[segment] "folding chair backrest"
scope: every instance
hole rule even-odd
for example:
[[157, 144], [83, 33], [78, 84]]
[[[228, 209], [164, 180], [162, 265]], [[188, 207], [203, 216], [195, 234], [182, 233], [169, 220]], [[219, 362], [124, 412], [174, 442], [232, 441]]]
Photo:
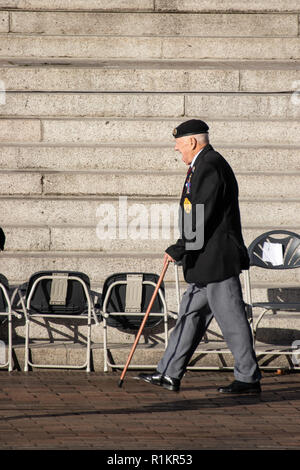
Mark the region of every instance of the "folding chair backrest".
[[296, 233], [284, 230], [272, 230], [274, 231], [265, 232], [254, 240], [249, 246], [248, 251], [250, 259], [250, 266], [256, 266], [267, 269], [292, 269], [300, 267], [300, 236]]
[[[69, 279], [70, 276], [75, 276], [81, 279], [85, 284], [88, 290], [90, 289], [90, 281], [88, 276], [82, 272], [58, 271], [41, 271], [33, 274], [29, 280], [26, 293], [26, 301], [32, 292], [29, 309], [31, 313], [70, 315], [79, 315], [83, 313], [87, 310], [87, 298], [82, 285], [79, 280]], [[53, 276], [53, 279], [43, 279], [43, 276]], [[36, 287], [33, 289], [34, 283], [37, 281]]]
[[[122, 330], [138, 330], [143, 319], [142, 315], [126, 316], [126, 312], [138, 313], [145, 313], [155, 290], [155, 286], [141, 283], [146, 281], [157, 284], [159, 277], [157, 274], [149, 273], [115, 273], [107, 278], [104, 283], [102, 293], [102, 307], [106, 298], [106, 313], [117, 312], [124, 312], [124, 315], [110, 316], [107, 320], [108, 325], [119, 328]], [[158, 293], [151, 309], [151, 312], [160, 313], [164, 311], [163, 303]], [[152, 328], [161, 322], [161, 317], [153, 317], [149, 316], [147, 321], [146, 328]], [[163, 282], [160, 287], [163, 297], [165, 292]], [[123, 282], [112, 287], [110, 293], [108, 292], [111, 285], [118, 282]]]

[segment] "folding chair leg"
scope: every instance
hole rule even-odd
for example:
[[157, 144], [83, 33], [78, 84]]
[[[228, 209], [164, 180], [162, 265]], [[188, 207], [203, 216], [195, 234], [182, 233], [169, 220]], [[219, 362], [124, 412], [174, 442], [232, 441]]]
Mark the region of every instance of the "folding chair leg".
[[24, 367], [24, 371], [27, 372], [28, 372], [29, 353], [29, 321], [27, 318], [25, 328], [25, 348]]
[[11, 314], [9, 314], [8, 321], [8, 370], [10, 373], [13, 369], [12, 362], [12, 318]]
[[103, 349], [104, 367], [104, 372], [108, 372], [108, 368], [107, 353], [107, 326], [106, 319], [107, 318], [103, 317]]
[[90, 372], [91, 370], [90, 366], [91, 352], [91, 319], [89, 316], [88, 321], [88, 323], [87, 328], [88, 326], [87, 337], [87, 358], [86, 362], [87, 364], [86, 368], [86, 372]]

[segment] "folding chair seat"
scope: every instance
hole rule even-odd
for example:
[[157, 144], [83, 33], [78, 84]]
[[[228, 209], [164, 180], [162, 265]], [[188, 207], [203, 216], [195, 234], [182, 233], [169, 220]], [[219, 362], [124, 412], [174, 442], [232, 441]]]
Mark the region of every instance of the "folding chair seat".
[[[253, 332], [255, 344], [257, 339], [258, 328], [262, 320], [266, 314], [275, 314], [281, 311], [285, 312], [292, 317], [296, 312], [300, 312], [300, 301], [291, 302], [282, 300], [282, 292], [286, 289], [281, 287], [275, 288], [272, 284], [272, 292], [278, 290], [278, 294], [274, 301], [253, 302], [252, 297], [252, 287], [250, 279], [250, 270], [255, 267], [260, 269], [282, 271], [296, 269], [300, 267], [300, 234], [285, 230], [273, 230], [264, 233], [257, 237], [248, 247], [248, 251], [250, 259], [250, 269], [246, 273], [245, 283], [246, 291], [246, 300], [253, 316], [254, 309], [263, 309], [258, 318], [253, 323]], [[273, 347], [263, 349], [256, 347], [257, 355], [273, 354], [278, 355], [282, 354], [287, 356], [291, 367], [296, 368], [295, 363], [293, 366], [289, 355], [296, 355], [295, 348]]]
[[[25, 361], [24, 370], [28, 372], [28, 366], [36, 367], [55, 368], [66, 368], [77, 369], [86, 368], [88, 373], [90, 369], [91, 339], [91, 332], [92, 316], [96, 324], [98, 323], [90, 288], [90, 281], [88, 276], [82, 272], [60, 271], [42, 271], [33, 274], [30, 278], [27, 285], [25, 296], [19, 291], [19, 295], [26, 321], [25, 344]], [[87, 327], [86, 352], [86, 359], [84, 363], [80, 365], [61, 364], [57, 365], [43, 364], [36, 364], [29, 360], [30, 336], [30, 324], [38, 318], [47, 318], [68, 320], [75, 319], [84, 319]]]
[[[108, 355], [110, 348], [108, 341], [108, 328], [117, 328], [124, 332], [136, 333], [139, 329], [159, 278], [158, 274], [148, 273], [115, 273], [107, 278], [103, 284], [101, 311], [103, 319], [104, 372], [108, 370], [108, 365], [112, 368], [119, 368], [124, 365], [118, 364], [113, 364], [109, 359]], [[148, 331], [158, 325], [160, 322], [164, 321], [164, 344], [166, 348], [168, 338], [168, 315], [165, 297], [165, 291], [164, 284], [162, 283], [150, 312], [144, 331]], [[151, 368], [156, 367], [153, 365], [132, 365], [131, 368]]]

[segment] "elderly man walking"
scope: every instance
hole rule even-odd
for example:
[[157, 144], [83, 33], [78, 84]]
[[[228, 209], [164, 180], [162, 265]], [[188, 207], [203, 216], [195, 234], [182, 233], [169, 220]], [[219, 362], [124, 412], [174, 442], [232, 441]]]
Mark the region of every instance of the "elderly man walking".
[[[249, 268], [249, 258], [242, 236], [238, 198], [238, 185], [232, 169], [225, 159], [209, 144], [208, 133], [209, 127], [204, 121], [194, 119], [184, 122], [172, 131], [176, 141], [175, 150], [181, 153], [183, 162], [189, 167], [182, 193], [180, 204], [182, 219], [180, 240], [166, 249], [165, 259], [182, 263], [184, 276], [188, 287], [181, 300], [177, 322], [170, 336], [167, 349], [160, 361], [154, 374], [140, 374], [139, 378], [154, 385], [158, 385], [173, 391], [178, 391], [187, 366], [193, 354], [214, 316], [234, 357], [234, 372], [235, 380], [229, 385], [218, 388], [220, 393], [260, 393], [260, 372], [253, 347], [252, 334], [246, 314], [239, 277], [242, 270]], [[187, 220], [191, 221], [192, 227], [186, 231]], [[197, 206], [203, 207], [205, 211], [197, 211]]]

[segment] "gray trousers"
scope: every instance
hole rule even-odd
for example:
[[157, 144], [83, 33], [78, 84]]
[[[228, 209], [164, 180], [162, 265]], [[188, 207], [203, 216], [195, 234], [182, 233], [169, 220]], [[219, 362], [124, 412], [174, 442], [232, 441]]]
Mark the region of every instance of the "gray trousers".
[[261, 377], [254, 350], [251, 329], [246, 314], [239, 277], [232, 277], [223, 281], [200, 286], [194, 283], [190, 284], [182, 297], [177, 322], [170, 336], [167, 348], [157, 367], [158, 372], [172, 377], [181, 379], [192, 356], [214, 316], [222, 332], [224, 338], [234, 358], [234, 373], [236, 380], [250, 383], [258, 381]]

